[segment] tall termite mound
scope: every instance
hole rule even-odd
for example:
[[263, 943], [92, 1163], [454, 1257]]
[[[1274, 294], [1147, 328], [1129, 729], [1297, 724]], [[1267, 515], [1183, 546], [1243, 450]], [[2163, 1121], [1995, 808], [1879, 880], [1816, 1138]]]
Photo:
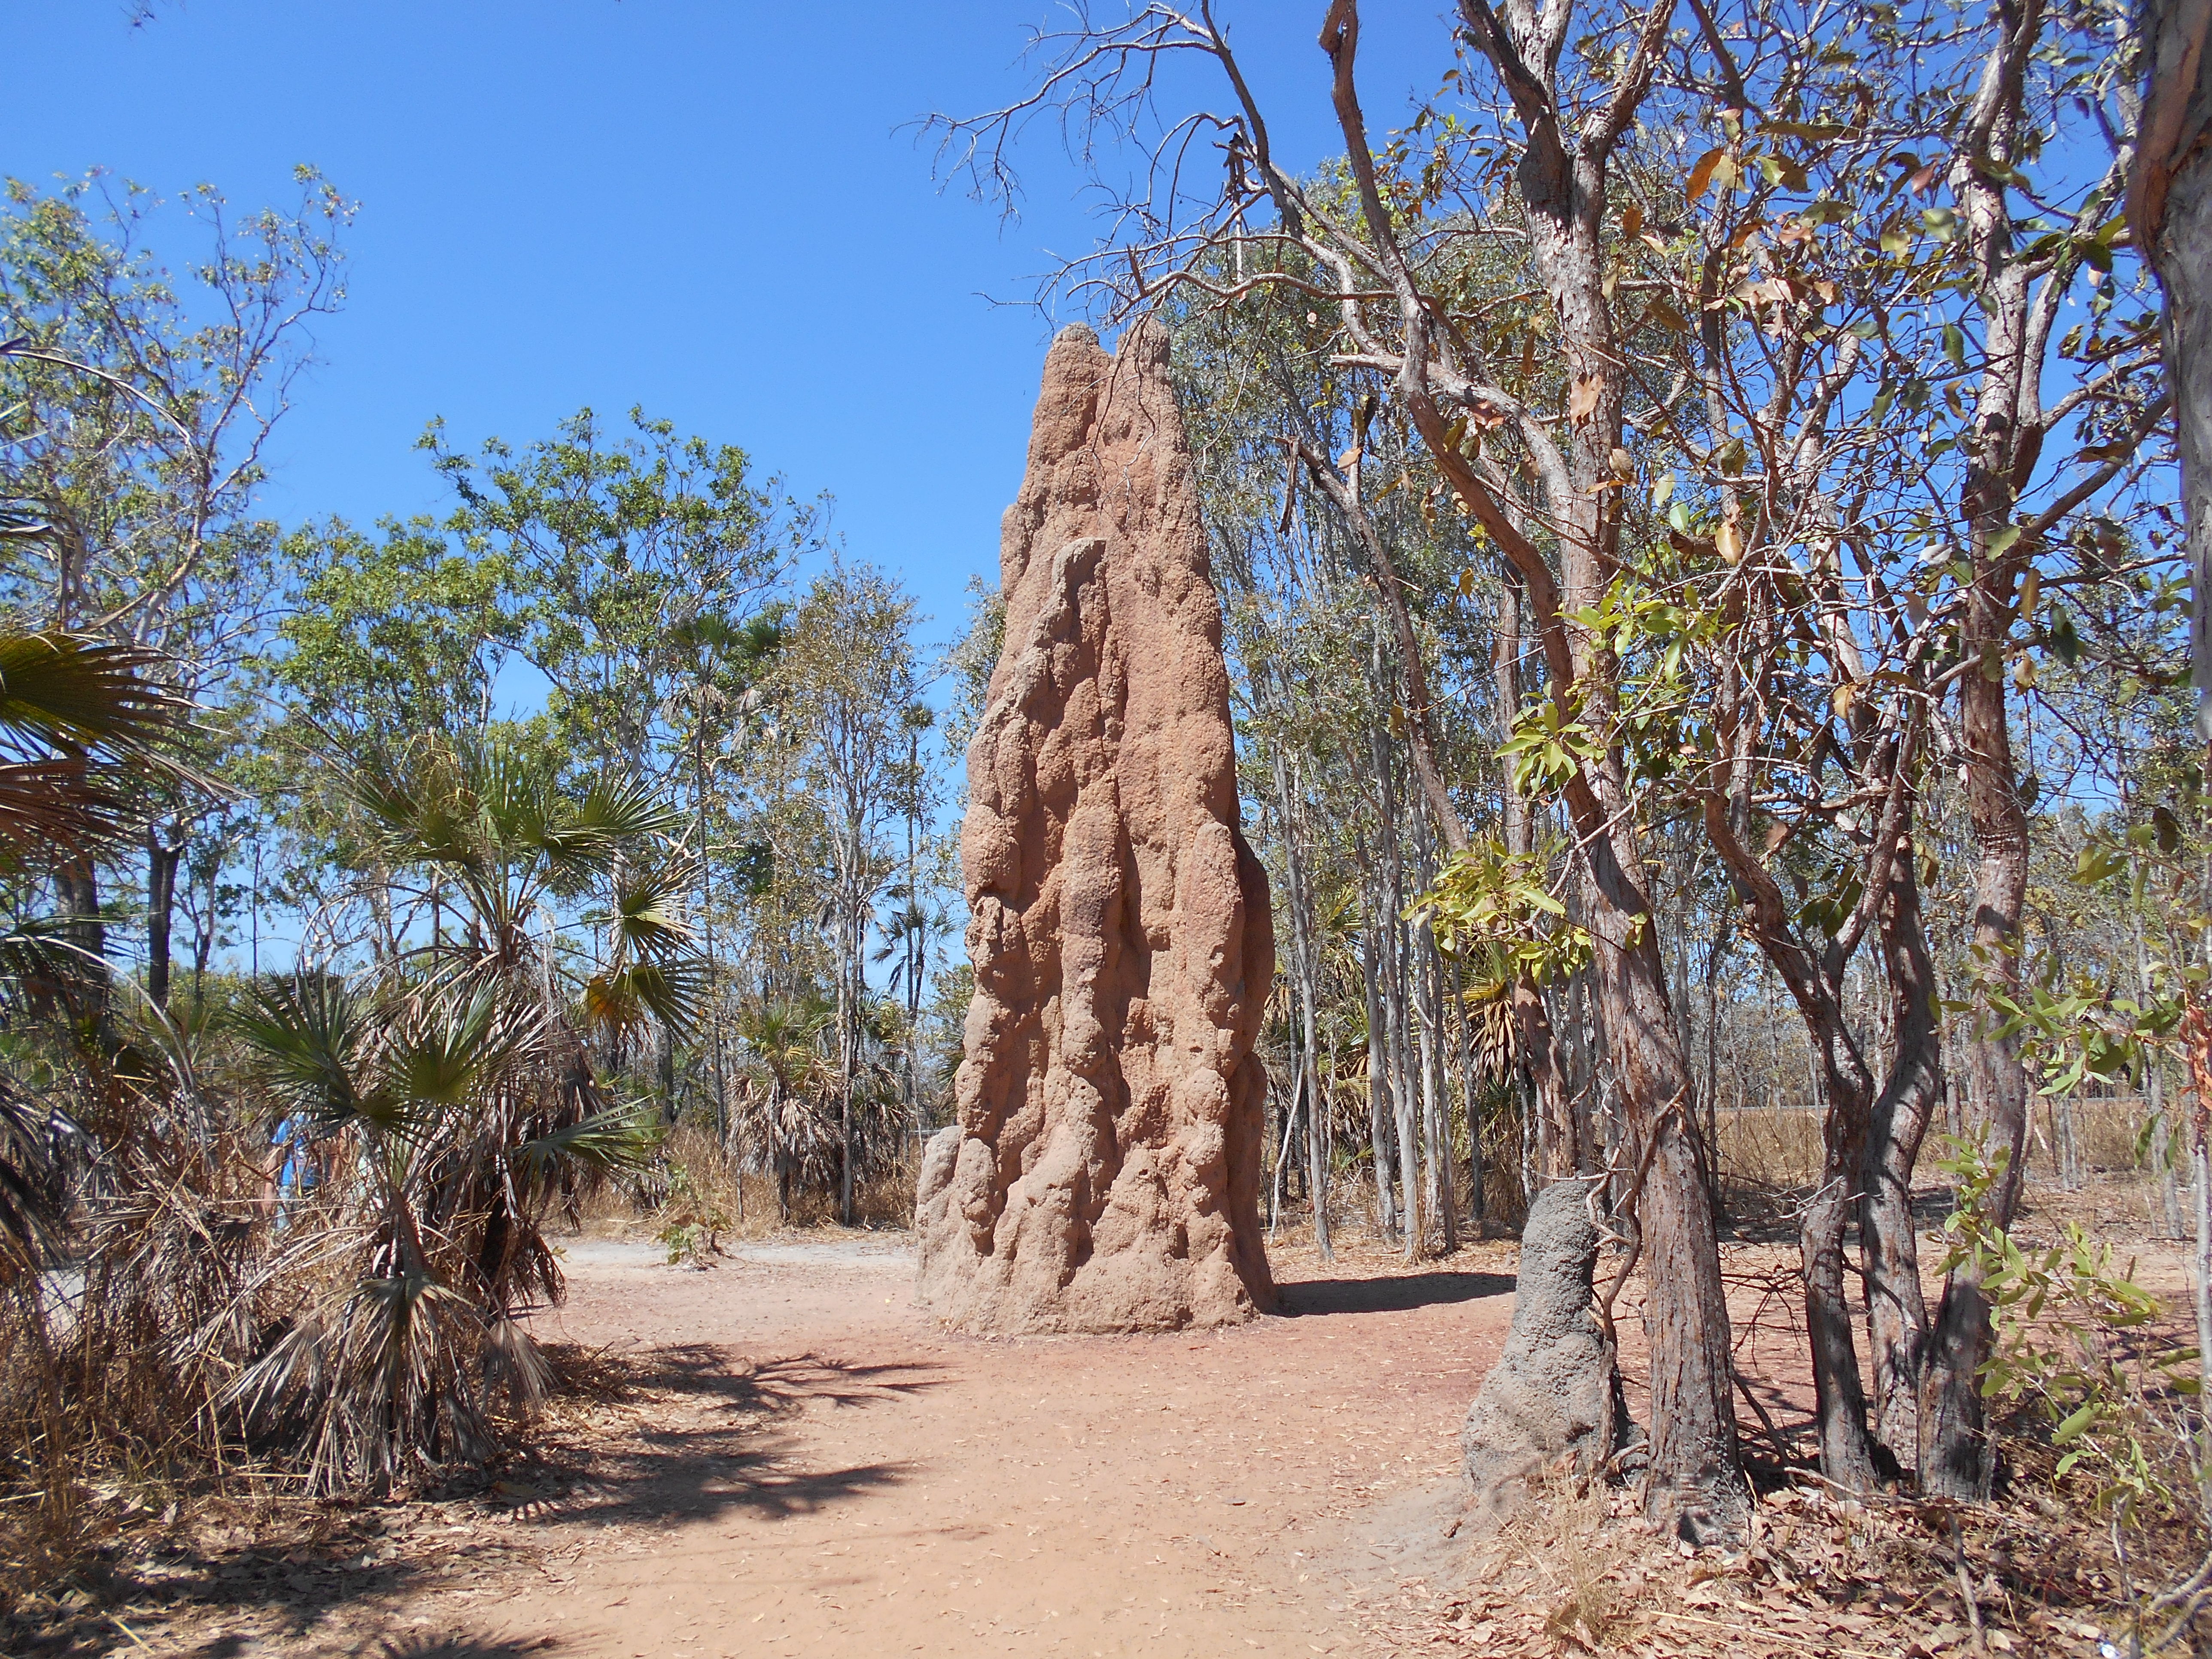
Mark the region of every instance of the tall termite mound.
[[1259, 1215], [1265, 1075], [1253, 1049], [1274, 965], [1266, 875], [1241, 835], [1222, 632], [1185, 435], [1169, 380], [1165, 332], [1140, 324], [1110, 358], [1086, 328], [1063, 329], [1048, 354], [1023, 487], [1001, 526], [1006, 639], [969, 757], [970, 799], [962, 843], [975, 986], [957, 1084], [957, 1121], [928, 1144], [917, 1197], [921, 1297], [952, 1324], [993, 1332], [1111, 1332], [1230, 1323], [1273, 1304]]

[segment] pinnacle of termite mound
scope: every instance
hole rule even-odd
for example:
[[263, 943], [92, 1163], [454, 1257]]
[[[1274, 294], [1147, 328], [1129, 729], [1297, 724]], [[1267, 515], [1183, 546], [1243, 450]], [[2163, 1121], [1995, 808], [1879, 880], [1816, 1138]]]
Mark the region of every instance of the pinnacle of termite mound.
[[1149, 1331], [1235, 1322], [1273, 1303], [1259, 1216], [1265, 1074], [1253, 1048], [1274, 968], [1266, 874], [1241, 835], [1219, 600], [1212, 586], [1186, 438], [1169, 381], [1165, 332], [1140, 324], [1110, 358], [1086, 328], [1063, 329], [1049, 349], [1022, 489], [1001, 526], [1005, 642], [969, 757], [970, 798], [962, 842], [975, 986], [957, 1084], [957, 1121], [928, 1144], [917, 1198], [921, 1298], [952, 1325], [998, 1333]]
[[1508, 1340], [1467, 1416], [1462, 1432], [1470, 1511], [1485, 1522], [1509, 1515], [1527, 1479], [1565, 1466], [1583, 1480], [1594, 1475], [1617, 1449], [1627, 1424], [1620, 1397], [1615, 1355], [1593, 1310], [1592, 1288], [1599, 1242], [1583, 1183], [1569, 1179], [1547, 1187], [1531, 1206], [1524, 1224], [1513, 1316]]

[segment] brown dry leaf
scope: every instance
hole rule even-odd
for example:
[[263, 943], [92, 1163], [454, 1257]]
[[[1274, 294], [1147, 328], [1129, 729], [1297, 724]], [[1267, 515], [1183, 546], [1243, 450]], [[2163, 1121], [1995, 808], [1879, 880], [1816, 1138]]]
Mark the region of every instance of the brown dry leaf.
[[1717, 147], [1701, 155], [1692, 167], [1686, 185], [1686, 198], [1693, 203], [1699, 199], [1709, 186], [1717, 167], [1726, 154], [1725, 147]]

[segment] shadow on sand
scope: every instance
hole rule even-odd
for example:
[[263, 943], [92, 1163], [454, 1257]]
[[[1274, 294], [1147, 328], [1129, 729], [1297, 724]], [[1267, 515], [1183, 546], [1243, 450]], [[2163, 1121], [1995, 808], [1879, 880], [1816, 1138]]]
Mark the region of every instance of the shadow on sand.
[[927, 1364], [854, 1364], [811, 1353], [763, 1361], [744, 1360], [714, 1345], [661, 1346], [628, 1357], [616, 1397], [640, 1390], [693, 1401], [694, 1411], [646, 1428], [618, 1451], [578, 1444], [548, 1449], [536, 1477], [554, 1489], [543, 1496], [520, 1492], [510, 1511], [516, 1521], [588, 1519], [599, 1522], [683, 1521], [745, 1510], [782, 1517], [902, 1482], [910, 1472], [903, 1463], [882, 1463], [824, 1468], [794, 1462], [796, 1439], [784, 1425], [796, 1415], [816, 1411], [860, 1409], [921, 1395], [942, 1381]]
[[1512, 1295], [1516, 1281], [1510, 1275], [1486, 1273], [1438, 1271], [1401, 1276], [1312, 1280], [1282, 1285], [1278, 1312], [1285, 1316], [1411, 1311], [1419, 1308]]

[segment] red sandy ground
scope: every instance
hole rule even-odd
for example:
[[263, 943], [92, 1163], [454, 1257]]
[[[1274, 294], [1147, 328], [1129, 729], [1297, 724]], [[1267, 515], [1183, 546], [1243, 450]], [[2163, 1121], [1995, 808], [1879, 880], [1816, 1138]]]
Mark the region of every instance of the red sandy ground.
[[[1283, 1311], [1232, 1331], [1147, 1337], [987, 1340], [947, 1334], [912, 1302], [913, 1259], [902, 1235], [821, 1233], [742, 1246], [708, 1272], [668, 1267], [654, 1246], [596, 1238], [568, 1243], [569, 1300], [538, 1321], [539, 1336], [597, 1357], [580, 1370], [611, 1382], [597, 1398], [563, 1402], [536, 1437], [541, 1455], [481, 1496], [335, 1513], [324, 1540], [285, 1553], [241, 1528], [229, 1547], [147, 1559], [112, 1616], [88, 1607], [96, 1650], [243, 1659], [291, 1655], [505, 1659], [542, 1650], [575, 1659], [730, 1659], [762, 1655], [1018, 1654], [1148, 1656], [1580, 1650], [1540, 1627], [1565, 1591], [1559, 1562], [1443, 1531], [1455, 1507], [1459, 1425], [1510, 1325], [1516, 1245], [1492, 1241], [1419, 1267], [1357, 1243], [1325, 1266], [1304, 1248], [1273, 1250]], [[1905, 1626], [1844, 1613], [1821, 1625], [1723, 1596], [1682, 1562], [1681, 1610], [1635, 1640], [1636, 1651], [1866, 1654], [1835, 1631], [1901, 1654]], [[1790, 1249], [1773, 1243], [1729, 1249], [1739, 1367], [1786, 1434], [1802, 1430], [1808, 1404]], [[1617, 1306], [1632, 1407], [1642, 1416], [1639, 1274]], [[2088, 1625], [2027, 1651], [2095, 1652]], [[1913, 1651], [1957, 1652], [1966, 1633], [1943, 1626]], [[1915, 1638], [1944, 1615], [1923, 1595], [1909, 1610]], [[1609, 1577], [1631, 1585], [1650, 1571], [1622, 1559]]]
[[173, 1631], [184, 1652], [514, 1654], [541, 1645], [577, 1659], [719, 1659], [719, 1656], [908, 1653], [1205, 1656], [1343, 1652], [1363, 1647], [1362, 1602], [1399, 1593], [1400, 1526], [1366, 1543], [1358, 1521], [1439, 1489], [1455, 1468], [1458, 1425], [1510, 1321], [1512, 1245], [1492, 1243], [1414, 1271], [1373, 1252], [1320, 1267], [1307, 1252], [1277, 1250], [1285, 1313], [1230, 1332], [1133, 1338], [983, 1340], [948, 1334], [912, 1304], [912, 1256], [897, 1236], [846, 1236], [813, 1243], [753, 1246], [707, 1272], [667, 1267], [649, 1247], [582, 1240], [569, 1246], [570, 1298], [538, 1334], [624, 1358], [650, 1390], [562, 1432], [544, 1468], [360, 1559], [354, 1583], [304, 1589], [289, 1619]]

